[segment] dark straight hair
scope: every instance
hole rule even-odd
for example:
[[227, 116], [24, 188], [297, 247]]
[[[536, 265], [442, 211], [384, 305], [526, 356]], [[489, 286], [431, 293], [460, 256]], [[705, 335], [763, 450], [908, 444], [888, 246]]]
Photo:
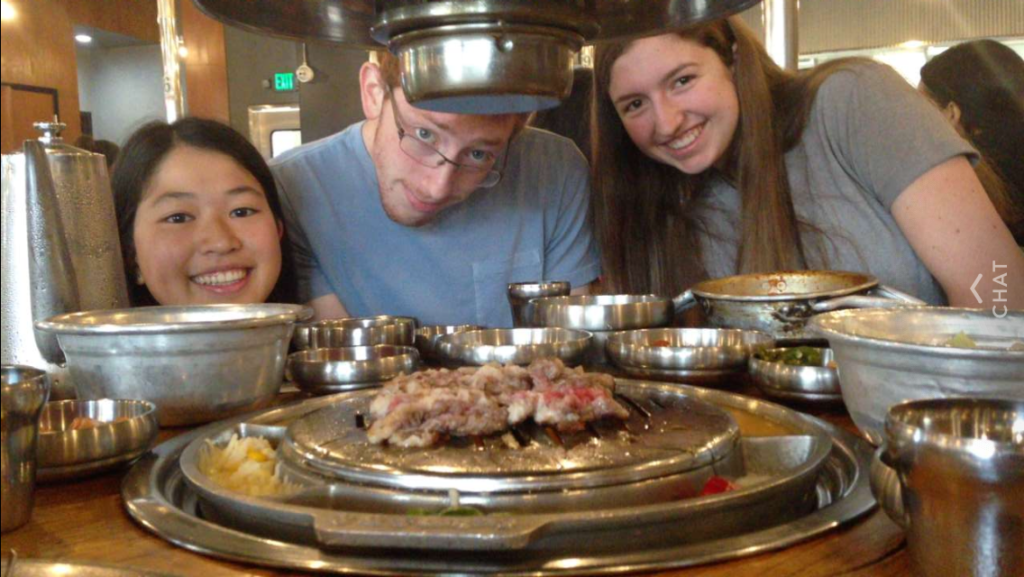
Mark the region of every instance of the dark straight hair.
[[[143, 195], [153, 175], [167, 156], [178, 146], [188, 146], [223, 154], [230, 157], [253, 176], [260, 183], [276, 221], [283, 227], [285, 221], [274, 177], [260, 153], [246, 138], [230, 127], [215, 121], [198, 118], [186, 118], [170, 124], [160, 121], [147, 124], [134, 133], [124, 145], [113, 170], [112, 184], [124, 265], [129, 281], [129, 296], [133, 306], [145, 306], [158, 304], [146, 286], [136, 284], [137, 256], [133, 233], [135, 217]], [[298, 294], [292, 245], [286, 233], [281, 239], [282, 268], [279, 278], [268, 298], [268, 302], [297, 303]]]

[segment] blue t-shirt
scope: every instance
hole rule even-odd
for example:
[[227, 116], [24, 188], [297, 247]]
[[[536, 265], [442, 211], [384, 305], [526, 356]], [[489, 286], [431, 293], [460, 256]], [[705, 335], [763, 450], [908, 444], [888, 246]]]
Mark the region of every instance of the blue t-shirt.
[[287, 231], [295, 246], [300, 288], [308, 301], [334, 293], [352, 316], [383, 314], [414, 316], [424, 324], [476, 324], [489, 327], [509, 327], [513, 322], [507, 296], [507, 283], [562, 279], [577, 287], [596, 281], [600, 273], [599, 256], [589, 223], [589, 171], [584, 157], [570, 140], [541, 130], [525, 129], [512, 143], [503, 180], [493, 188], [476, 191], [469, 199], [442, 212], [434, 221], [418, 229], [394, 223], [382, 208], [376, 171], [362, 137], [362, 123], [358, 123], [337, 134], [286, 153], [270, 164], [279, 184]]

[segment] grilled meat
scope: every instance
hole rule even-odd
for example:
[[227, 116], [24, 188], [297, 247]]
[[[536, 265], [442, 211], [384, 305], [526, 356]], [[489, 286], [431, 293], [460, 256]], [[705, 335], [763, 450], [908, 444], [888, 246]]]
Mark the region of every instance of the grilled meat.
[[606, 417], [628, 419], [628, 411], [613, 399], [614, 381], [611, 376], [568, 369], [557, 359], [537, 360], [528, 367], [489, 365], [477, 369], [431, 370], [398, 378], [386, 384], [371, 403], [370, 412], [373, 421], [368, 431], [369, 441], [379, 444], [385, 442], [398, 447], [429, 447], [445, 436], [471, 436], [497, 433], [531, 418], [539, 424], [554, 426], [563, 431], [579, 430], [588, 422]]

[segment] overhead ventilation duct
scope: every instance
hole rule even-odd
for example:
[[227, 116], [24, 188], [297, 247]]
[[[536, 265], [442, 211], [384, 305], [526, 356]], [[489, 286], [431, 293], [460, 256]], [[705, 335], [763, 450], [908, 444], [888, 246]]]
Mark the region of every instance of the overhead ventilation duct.
[[649, 35], [731, 15], [758, 4], [759, 0], [252, 0], [192, 0], [203, 12], [229, 25], [299, 40], [324, 40], [372, 49], [386, 47], [399, 58], [404, 94], [417, 107], [437, 111], [487, 114], [528, 112], [554, 107], [571, 92], [573, 60], [581, 46], [611, 39]]

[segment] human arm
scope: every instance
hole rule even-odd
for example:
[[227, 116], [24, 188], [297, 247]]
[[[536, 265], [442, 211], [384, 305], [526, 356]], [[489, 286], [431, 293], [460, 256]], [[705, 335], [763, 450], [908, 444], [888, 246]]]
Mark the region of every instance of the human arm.
[[[945, 291], [951, 307], [1024, 309], [1024, 253], [1017, 246], [1012, 235], [1000, 218], [965, 157], [960, 156], [949, 160], [924, 173], [898, 196], [892, 208], [893, 217], [921, 260]], [[982, 298], [980, 303], [974, 292]]]

